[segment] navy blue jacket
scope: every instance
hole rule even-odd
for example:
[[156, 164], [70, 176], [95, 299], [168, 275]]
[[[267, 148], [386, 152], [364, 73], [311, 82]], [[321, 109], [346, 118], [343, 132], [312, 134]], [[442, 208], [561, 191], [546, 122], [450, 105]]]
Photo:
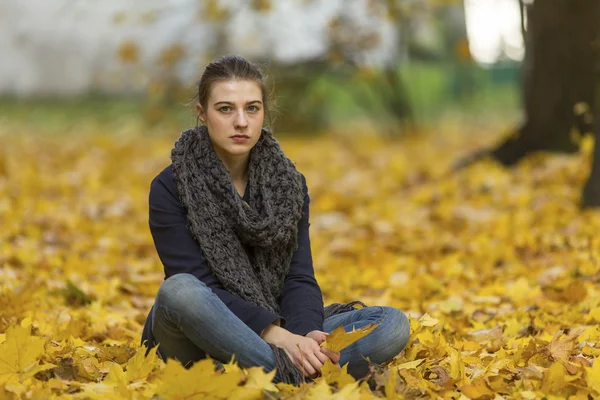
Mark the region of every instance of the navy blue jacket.
[[[214, 275], [207, 261], [203, 258], [200, 246], [187, 227], [187, 218], [180, 202], [171, 164], [151, 181], [149, 197], [149, 226], [158, 255], [164, 267], [165, 279], [179, 273], [192, 274], [206, 284], [234, 314], [259, 335], [270, 324], [279, 319], [282, 327], [295, 334], [304, 335], [313, 330], [322, 330], [324, 317], [322, 294], [314, 275], [309, 234], [309, 196], [305, 178], [302, 174], [303, 189], [305, 194], [302, 218], [299, 222], [298, 233], [299, 246], [292, 258], [289, 272], [285, 280], [280, 299], [280, 315], [242, 299], [224, 289], [221, 283]], [[142, 336], [142, 344], [146, 339], [151, 347], [156, 345], [151, 331], [152, 317], [150, 312], [146, 320]], [[243, 199], [249, 202], [249, 187], [247, 187]]]

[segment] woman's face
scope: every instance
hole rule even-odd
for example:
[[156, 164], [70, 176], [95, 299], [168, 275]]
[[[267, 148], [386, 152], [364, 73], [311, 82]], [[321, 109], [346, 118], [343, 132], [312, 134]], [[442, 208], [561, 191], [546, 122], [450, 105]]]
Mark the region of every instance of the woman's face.
[[196, 105], [199, 118], [207, 126], [209, 135], [217, 153], [221, 156], [236, 156], [248, 154], [260, 137], [264, 116], [262, 93], [259, 84], [250, 80], [229, 80], [213, 82], [206, 104], [206, 109], [200, 104]]

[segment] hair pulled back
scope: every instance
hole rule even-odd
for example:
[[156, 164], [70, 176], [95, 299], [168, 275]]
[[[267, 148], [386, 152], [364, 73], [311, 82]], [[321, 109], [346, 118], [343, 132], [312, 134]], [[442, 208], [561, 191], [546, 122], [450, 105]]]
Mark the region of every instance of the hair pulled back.
[[240, 80], [255, 81], [259, 86], [261, 91], [264, 110], [270, 124], [272, 123], [270, 111], [272, 104], [272, 100], [260, 68], [256, 65], [239, 56], [233, 55], [226, 55], [208, 64], [205, 69], [198, 83], [197, 100], [205, 110], [207, 107], [207, 101], [213, 84], [219, 81]]

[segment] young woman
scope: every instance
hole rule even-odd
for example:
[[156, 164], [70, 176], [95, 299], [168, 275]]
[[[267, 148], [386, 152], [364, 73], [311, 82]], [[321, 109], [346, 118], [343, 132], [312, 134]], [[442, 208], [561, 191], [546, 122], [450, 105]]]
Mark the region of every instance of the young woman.
[[[229, 55], [209, 64], [199, 81], [197, 112], [201, 125], [182, 133], [171, 152], [171, 164], [155, 177], [150, 186], [149, 203], [149, 227], [166, 275], [145, 324], [141, 342], [150, 348], [158, 345], [158, 355], [163, 359], [174, 357], [187, 366], [207, 355], [225, 364], [233, 356], [242, 367], [263, 366], [267, 372], [277, 368], [274, 381], [298, 384], [306, 378], [314, 378], [328, 358], [342, 365], [349, 363], [348, 370], [357, 380], [368, 373], [367, 358], [376, 363], [388, 361], [403, 349], [409, 339], [409, 321], [399, 309], [385, 306], [353, 308], [360, 301], [323, 307], [322, 294], [314, 275], [309, 235], [309, 196], [305, 178], [285, 155], [269, 129], [263, 127], [264, 118], [268, 111], [268, 96], [261, 72], [256, 66], [239, 57]], [[371, 323], [381, 324], [369, 334], [337, 354], [320, 347], [327, 334], [340, 325], [348, 331]]]

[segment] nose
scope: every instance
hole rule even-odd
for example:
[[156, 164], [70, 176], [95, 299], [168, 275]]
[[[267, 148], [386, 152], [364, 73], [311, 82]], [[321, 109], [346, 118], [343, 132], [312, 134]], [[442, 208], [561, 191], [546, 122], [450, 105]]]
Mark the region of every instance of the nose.
[[234, 120], [234, 124], [235, 128], [243, 128], [247, 127], [248, 123], [246, 116], [243, 110], [240, 110], [236, 115], [235, 119]]

